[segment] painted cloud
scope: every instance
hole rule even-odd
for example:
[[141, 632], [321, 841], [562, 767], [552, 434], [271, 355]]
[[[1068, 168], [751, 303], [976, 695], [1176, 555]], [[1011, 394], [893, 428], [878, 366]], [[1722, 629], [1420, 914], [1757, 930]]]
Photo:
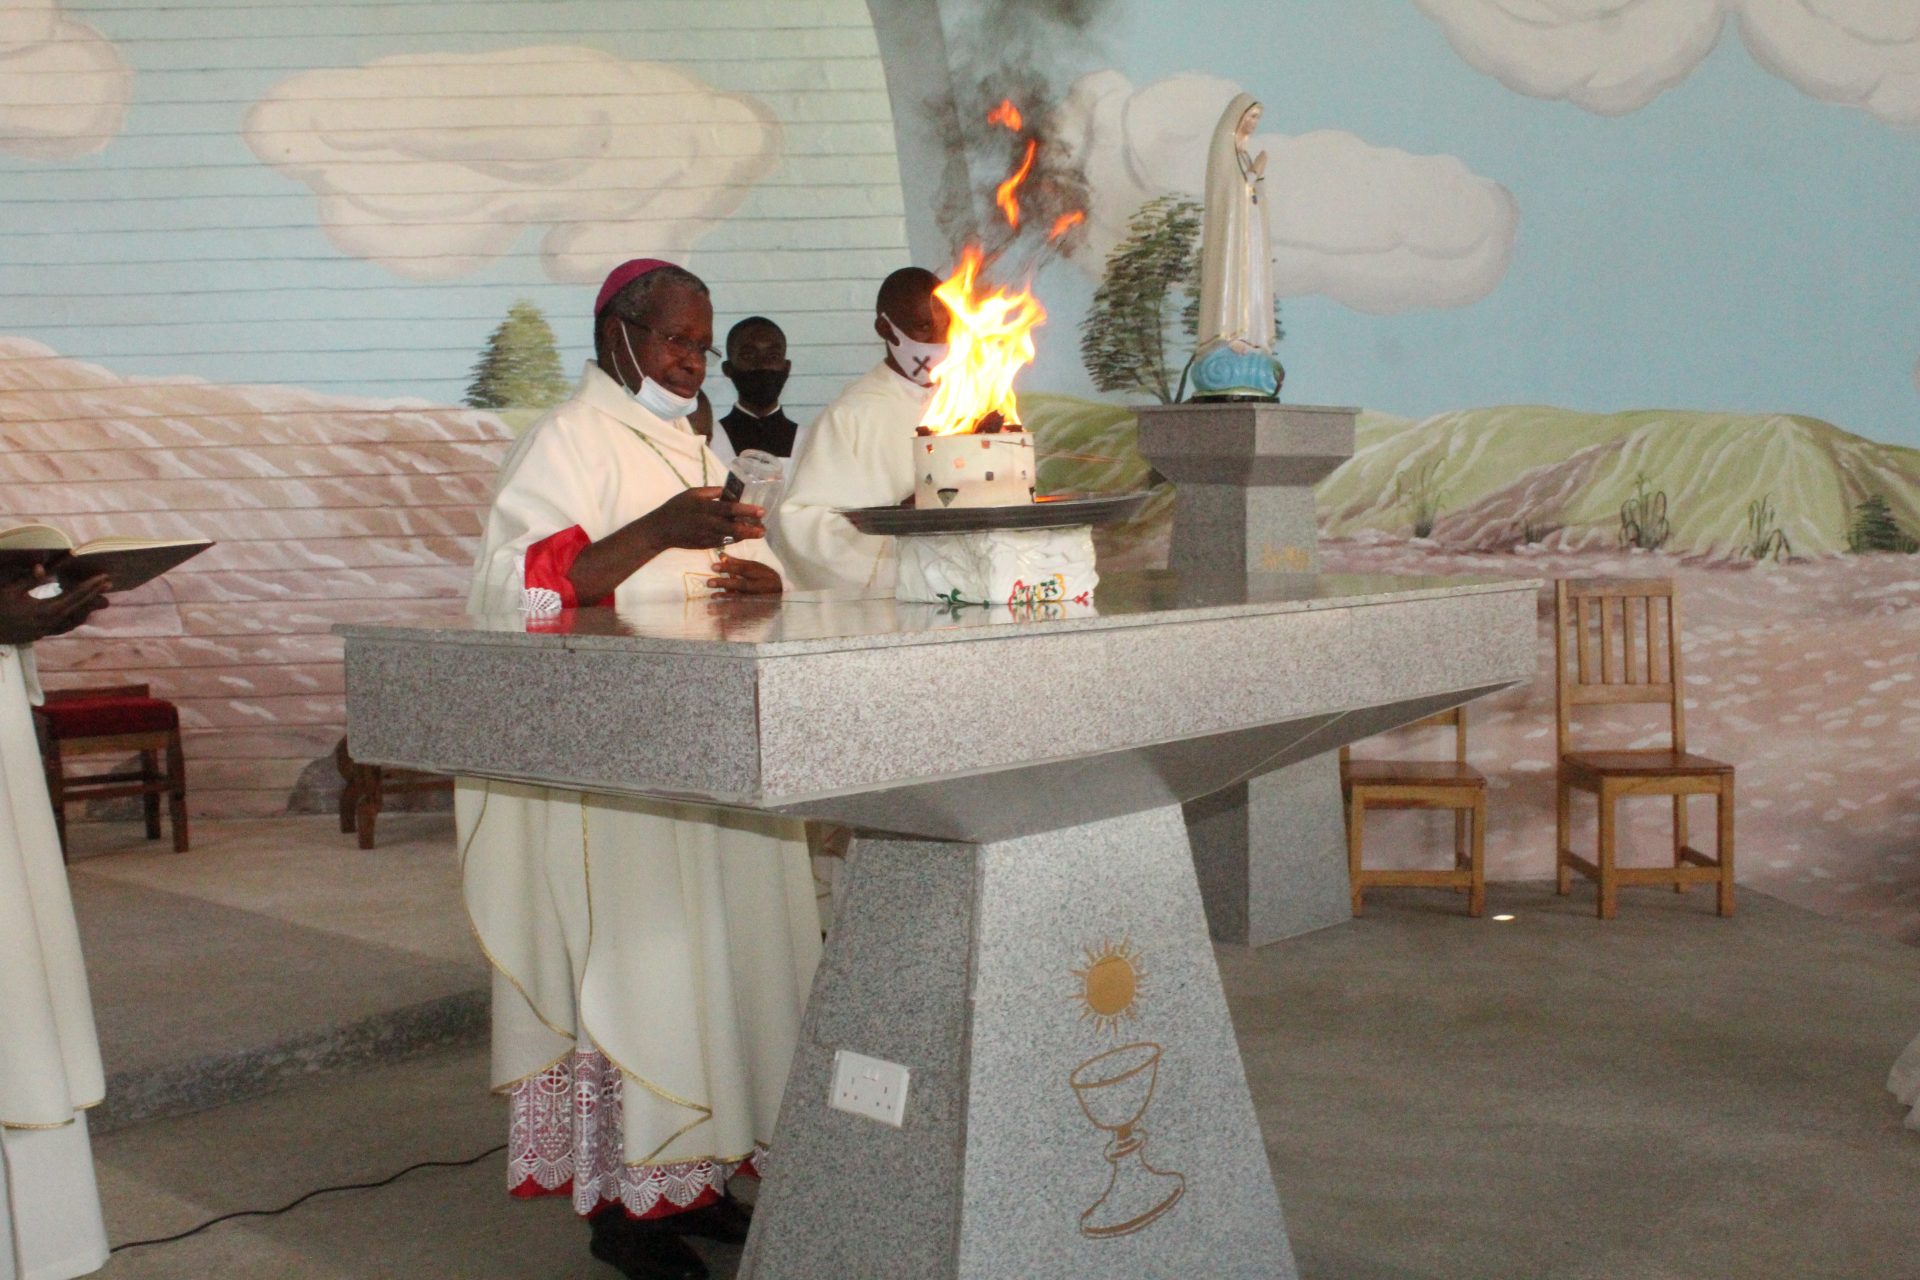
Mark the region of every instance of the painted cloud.
[[48, 160], [100, 152], [121, 131], [131, 94], [133, 73], [116, 48], [93, 28], [63, 16], [54, 0], [7, 0], [0, 8], [0, 151]]
[[313, 188], [325, 233], [337, 247], [407, 278], [429, 280], [461, 276], [504, 254], [529, 225], [546, 225], [541, 247], [544, 270], [555, 280], [592, 283], [619, 260], [638, 255], [680, 256], [735, 210], [779, 160], [783, 133], [771, 111], [748, 97], [724, 94], [677, 67], [623, 60], [586, 48], [531, 47], [474, 55], [440, 53], [384, 58], [362, 67], [308, 71], [283, 82], [247, 115], [244, 138], [260, 160]]
[[1920, 5], [1911, 0], [1745, 0], [1737, 5], [1743, 37], [1756, 60], [1815, 98], [1866, 110], [1888, 123], [1920, 130]]
[[1724, 19], [1720, 0], [1415, 0], [1415, 4], [1439, 24], [1458, 54], [1477, 69], [1530, 96], [1568, 100], [1599, 114], [1618, 115], [1637, 110], [1687, 77], [1718, 40]]
[[1567, 100], [1599, 114], [1615, 115], [1635, 111], [1687, 77], [1718, 42], [1728, 14], [1736, 16], [1746, 43], [1758, 62], [1814, 98], [1862, 109], [1897, 127], [1920, 128], [1920, 7], [1911, 0], [1414, 0], [1438, 24], [1462, 59], [1517, 91], [1538, 97]]
[[[1349, 133], [1329, 130], [1298, 136], [1257, 134], [1252, 146], [1268, 151], [1268, 213], [1275, 255], [1275, 290], [1281, 297], [1321, 293], [1355, 309], [1375, 313], [1464, 305], [1481, 299], [1501, 280], [1510, 260], [1519, 213], [1510, 193], [1450, 156], [1419, 156], [1370, 144]], [[1076, 82], [1053, 122], [1053, 133], [1069, 147], [1088, 180], [1092, 196], [1087, 233], [1073, 260], [1097, 275], [1109, 251], [1125, 236], [1127, 221], [1145, 200], [1170, 192], [1201, 196], [1209, 135], [1238, 85], [1206, 75], [1181, 75], [1136, 88], [1118, 71], [1105, 70]]]

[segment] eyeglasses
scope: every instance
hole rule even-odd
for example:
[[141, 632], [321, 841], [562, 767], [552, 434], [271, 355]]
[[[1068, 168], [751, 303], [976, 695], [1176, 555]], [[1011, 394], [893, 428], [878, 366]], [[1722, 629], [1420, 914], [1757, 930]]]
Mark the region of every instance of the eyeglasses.
[[689, 355], [700, 355], [709, 363], [724, 358], [720, 352], [711, 347], [688, 338], [663, 332], [646, 325], [628, 321], [635, 329], [651, 335], [664, 344], [677, 351]]

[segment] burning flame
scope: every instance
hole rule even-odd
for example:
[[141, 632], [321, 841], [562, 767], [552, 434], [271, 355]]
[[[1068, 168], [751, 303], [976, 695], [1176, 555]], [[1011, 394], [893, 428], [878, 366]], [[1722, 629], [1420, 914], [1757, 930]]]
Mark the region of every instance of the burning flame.
[[985, 418], [997, 413], [1004, 424], [1012, 426], [1021, 422], [1012, 383], [1017, 374], [1035, 358], [1032, 331], [1045, 321], [1045, 311], [1030, 290], [978, 292], [976, 287], [984, 259], [978, 246], [968, 245], [956, 272], [935, 289], [935, 296], [950, 310], [949, 355], [931, 371], [937, 388], [920, 423], [937, 435], [970, 433]]
[[[937, 287], [934, 295], [947, 307], [950, 317], [948, 357], [932, 370], [936, 390], [920, 424], [937, 435], [968, 433], [988, 423], [1017, 428], [1021, 421], [1013, 386], [1014, 378], [1035, 358], [1033, 331], [1043, 323], [1047, 314], [1029, 288], [987, 290], [979, 278], [987, 259], [978, 245], [968, 245], [955, 272]], [[1038, 140], [1027, 138], [1019, 165], [996, 189], [995, 200], [1010, 228], [1019, 228], [1021, 212], [1017, 193], [1035, 166]], [[987, 122], [1020, 133], [1024, 118], [1009, 98], [988, 113]], [[1048, 239], [1055, 240], [1085, 220], [1085, 213], [1075, 210], [1056, 218]]]
[[1010, 227], [1018, 228], [1020, 221], [1020, 209], [1017, 197], [1017, 190], [1026, 180], [1034, 163], [1037, 151], [1037, 140], [1029, 139], [1026, 143], [1024, 157], [1017, 170], [997, 187], [994, 201], [1001, 210]]

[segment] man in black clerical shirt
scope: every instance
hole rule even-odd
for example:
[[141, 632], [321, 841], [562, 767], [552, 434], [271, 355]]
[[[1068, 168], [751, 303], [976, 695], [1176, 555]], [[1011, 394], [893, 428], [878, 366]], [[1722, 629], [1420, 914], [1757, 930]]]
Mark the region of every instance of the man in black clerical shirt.
[[780, 409], [780, 395], [790, 372], [785, 335], [778, 325], [768, 318], [754, 315], [735, 324], [727, 335], [721, 372], [736, 387], [736, 407], [719, 421], [735, 453], [755, 448], [779, 457], [790, 457], [798, 425]]

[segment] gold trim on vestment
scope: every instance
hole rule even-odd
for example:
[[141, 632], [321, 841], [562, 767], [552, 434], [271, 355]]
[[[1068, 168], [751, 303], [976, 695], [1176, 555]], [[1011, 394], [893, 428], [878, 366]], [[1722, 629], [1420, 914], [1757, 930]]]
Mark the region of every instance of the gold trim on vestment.
[[498, 1085], [490, 1086], [490, 1092], [497, 1095], [507, 1093], [556, 1067], [578, 1052], [577, 1045], [564, 1051], [555, 1058], [544, 1065], [522, 1076]]
[[[708, 1112], [676, 1132], [657, 1146], [639, 1161], [628, 1162], [622, 1161], [629, 1167], [658, 1167], [663, 1165], [691, 1163], [712, 1158], [695, 1156], [690, 1159], [656, 1162], [652, 1158], [694, 1129], [709, 1122], [713, 1116]], [[623, 1127], [622, 1144], [624, 1150], [624, 1129]], [[628, 1074], [622, 1069], [623, 1078]]]
[[[521, 983], [489, 950], [468, 907], [469, 928], [488, 963], [510, 983], [542, 1024], [569, 1042], [569, 1047], [544, 1065], [513, 1080], [489, 1087], [492, 1094], [505, 1094], [551, 1070], [579, 1052], [579, 1041], [583, 1037], [620, 1072], [623, 1082], [631, 1082], [670, 1104], [696, 1113], [696, 1117], [639, 1160], [622, 1162], [626, 1168], [666, 1167], [708, 1160], [717, 1164], [743, 1162], [754, 1154], [753, 1150], [738, 1157], [709, 1155], [657, 1161], [653, 1157], [714, 1117], [711, 1106], [683, 1098], [659, 1086], [623, 1064], [585, 1025], [583, 991], [577, 983], [574, 997], [582, 1026], [576, 1033], [562, 1029], [545, 1016]], [[582, 849], [582, 868], [588, 917], [587, 958], [591, 957], [595, 933], [595, 920], [591, 881], [591, 849], [588, 796], [578, 792]], [[463, 878], [468, 854], [481, 826], [491, 794], [491, 781], [483, 781], [482, 806], [458, 858]], [[586, 964], [582, 963], [579, 983], [584, 983]], [[755, 1151], [769, 1144], [757, 1141]]]
[[463, 882], [462, 901], [471, 933], [477, 946], [490, 966], [508, 981], [521, 996], [538, 1021], [550, 1030], [566, 1039], [570, 1045], [577, 1044], [577, 1032], [563, 1029], [546, 1016], [531, 995], [512, 972], [494, 956], [488, 947], [475, 919], [464, 889], [465, 869], [469, 851], [481, 827], [491, 796], [491, 780], [482, 780], [483, 793], [480, 811], [475, 818], [473, 827], [459, 853], [459, 866]]
[[639, 1084], [649, 1092], [673, 1105], [703, 1113], [708, 1119], [713, 1115], [711, 1106], [682, 1098], [653, 1083], [624, 1065], [599, 1042], [589, 1029], [586, 1034], [596, 1051], [613, 1063], [623, 1076]]
[[[653, 1157], [689, 1132], [712, 1119], [713, 1111], [711, 1106], [686, 1099], [660, 1087], [629, 1068], [605, 1047], [585, 1024], [584, 1003], [581, 991], [576, 989], [576, 1005], [581, 1008], [582, 1032], [600, 1054], [613, 1064], [625, 1080], [630, 1080], [666, 1102], [699, 1113], [698, 1118], [671, 1135], [639, 1162], [624, 1162], [636, 1165], [646, 1165]], [[585, 884], [589, 926], [586, 953], [590, 964], [595, 934], [595, 918], [591, 885], [591, 847], [588, 827], [589, 811], [584, 792], [580, 798], [583, 878]], [[583, 963], [581, 978], [583, 983], [587, 965]], [[686, 1163], [680, 1161], [662, 1163]]]
[[482, 802], [480, 810], [476, 816], [473, 828], [459, 851], [458, 860], [459, 866], [463, 874], [471, 846], [482, 824], [491, 796], [491, 779], [481, 779], [482, 789]]
[[564, 1030], [545, 1016], [530, 995], [515, 976], [489, 951], [469, 908], [468, 913], [469, 928], [476, 944], [491, 967], [508, 981], [523, 999], [538, 1021], [548, 1029], [568, 1040], [570, 1044], [577, 1043], [577, 1033]]
[[16, 1122], [0, 1120], [0, 1129], [8, 1129], [24, 1131], [48, 1131], [61, 1129], [70, 1126], [80, 1113], [96, 1108], [104, 1102], [103, 1097], [73, 1107], [74, 1116], [60, 1122], [42, 1123]]
[[622, 1162], [625, 1168], [667, 1168], [706, 1161], [716, 1165], [729, 1164], [739, 1165], [756, 1156], [763, 1150], [770, 1150], [771, 1144], [756, 1140], [755, 1147], [747, 1153], [737, 1156], [695, 1156], [667, 1161], [653, 1161], [647, 1160]]

